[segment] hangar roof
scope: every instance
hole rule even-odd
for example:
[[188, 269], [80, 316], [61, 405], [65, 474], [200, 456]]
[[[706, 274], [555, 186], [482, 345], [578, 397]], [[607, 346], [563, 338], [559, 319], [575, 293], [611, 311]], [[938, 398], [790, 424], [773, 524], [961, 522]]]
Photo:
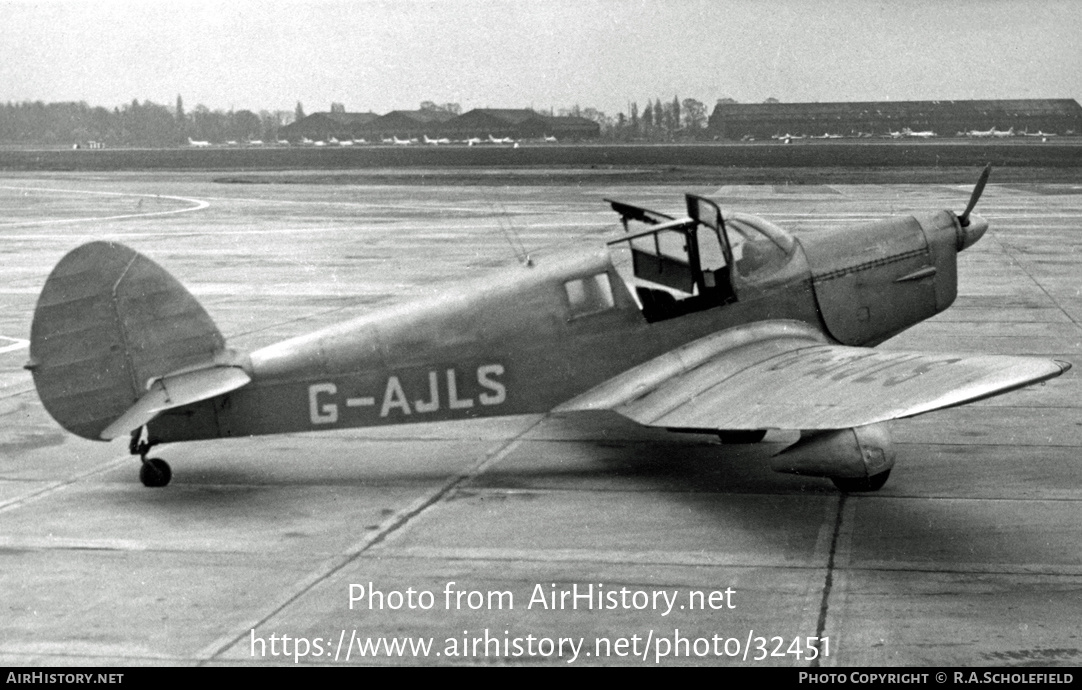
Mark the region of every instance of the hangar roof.
[[426, 109], [424, 110], [399, 110], [391, 111], [379, 118], [382, 120], [401, 120], [412, 121], [415, 123], [421, 123], [442, 122], [454, 118], [456, 114], [442, 110]]
[[874, 116], [962, 113], [1021, 115], [1048, 114], [1077, 115], [1082, 109], [1075, 99], [1010, 99], [1006, 100], [962, 100], [906, 101], [797, 103], [760, 103], [752, 104], [730, 103], [717, 103], [715, 113], [721, 113], [728, 117], [745, 117], [819, 115]]
[[331, 112], [327, 113], [315, 113], [312, 115], [323, 115], [330, 119], [343, 124], [365, 124], [379, 118], [378, 114], [371, 112], [350, 113], [340, 112]]
[[487, 115], [507, 123], [518, 124], [526, 120], [539, 117], [543, 117], [538, 113], [530, 109], [504, 109], [478, 108], [470, 111], [464, 115], [469, 115], [473, 113]]

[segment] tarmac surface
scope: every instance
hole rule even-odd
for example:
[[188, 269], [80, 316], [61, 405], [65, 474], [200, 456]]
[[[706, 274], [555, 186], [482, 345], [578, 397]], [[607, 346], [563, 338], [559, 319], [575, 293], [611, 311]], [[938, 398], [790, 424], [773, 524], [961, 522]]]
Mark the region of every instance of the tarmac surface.
[[840, 495], [829, 481], [774, 474], [764, 460], [794, 438], [772, 434], [756, 447], [722, 447], [712, 437], [651, 431], [605, 415], [524, 417], [183, 444], [154, 449], [173, 466], [174, 480], [164, 489], [144, 489], [124, 443], [95, 443], [67, 435], [44, 411], [23, 366], [35, 298], [53, 265], [74, 246], [95, 239], [116, 239], [146, 254], [190, 287], [234, 347], [255, 348], [389, 304], [454, 287], [454, 280], [514, 260], [517, 245], [529, 250], [611, 230], [616, 219], [601, 197], [613, 197], [665, 211], [681, 211], [684, 190], [718, 198], [723, 207], [759, 214], [799, 233], [898, 213], [965, 206], [969, 185], [635, 186], [610, 184], [485, 186], [218, 184], [210, 173], [26, 173], [0, 178], [0, 624], [0, 665], [457, 664], [843, 666], [894, 665], [1080, 665], [1082, 656], [1082, 184], [990, 184], [976, 211], [991, 221], [989, 234], [959, 258], [959, 298], [952, 308], [882, 347], [1056, 357], [1075, 369], [1050, 382], [979, 403], [894, 423], [898, 460], [888, 485], [875, 494]]

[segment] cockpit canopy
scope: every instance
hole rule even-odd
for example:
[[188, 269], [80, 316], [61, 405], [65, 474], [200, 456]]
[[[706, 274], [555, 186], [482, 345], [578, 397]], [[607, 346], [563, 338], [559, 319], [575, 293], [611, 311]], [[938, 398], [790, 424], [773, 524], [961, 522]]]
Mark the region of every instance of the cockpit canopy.
[[[734, 230], [749, 238], [757, 234], [764, 236], [775, 244], [778, 248], [787, 253], [791, 250], [795, 243], [794, 238], [786, 231], [774, 224], [758, 216], [737, 212], [726, 212], [724, 216], [727, 229], [732, 224]], [[730, 241], [734, 240], [730, 235]]]
[[[796, 242], [790, 235], [772, 223], [753, 215], [738, 213], [723, 213], [713, 201], [693, 195], [686, 195], [688, 217], [677, 218], [620, 202], [609, 201], [620, 215], [626, 234], [609, 245], [627, 245], [630, 249], [635, 291], [649, 320], [660, 320], [738, 300], [741, 286], [759, 282], [781, 269], [791, 258]], [[630, 221], [643, 224], [646, 228], [633, 231]], [[665, 305], [664, 309], [649, 306], [655, 304]]]

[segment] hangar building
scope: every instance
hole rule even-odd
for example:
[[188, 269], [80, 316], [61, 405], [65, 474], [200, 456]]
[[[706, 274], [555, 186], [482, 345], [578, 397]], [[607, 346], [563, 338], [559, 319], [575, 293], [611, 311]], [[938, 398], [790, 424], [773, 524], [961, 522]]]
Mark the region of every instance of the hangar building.
[[478, 108], [463, 114], [445, 123], [444, 136], [461, 139], [470, 137], [485, 138], [490, 135], [497, 137], [510, 137], [516, 139], [537, 139], [548, 136], [563, 140], [574, 140], [596, 138], [600, 137], [600, 125], [586, 118], [566, 116], [562, 117], [548, 116], [529, 109], [500, 109]]
[[314, 140], [326, 140], [332, 137], [339, 139], [350, 139], [362, 136], [360, 132], [372, 121], [376, 120], [381, 116], [371, 112], [354, 113], [334, 112], [320, 112], [309, 115], [302, 119], [280, 128], [278, 132], [279, 138], [298, 141], [305, 137]]
[[370, 122], [364, 127], [362, 136], [366, 136], [369, 141], [378, 141], [384, 138], [397, 137], [410, 139], [432, 134], [440, 129], [442, 124], [456, 117], [453, 113], [441, 110], [429, 110], [408, 111], [404, 110], [392, 111]]
[[381, 116], [374, 113], [315, 113], [280, 129], [279, 137], [297, 142], [304, 137], [314, 141], [334, 139], [363, 139], [374, 142], [393, 137], [414, 139], [424, 137], [463, 140], [470, 138], [509, 137], [516, 139], [539, 139], [543, 137], [556, 137], [559, 141], [570, 140], [595, 139], [600, 137], [600, 124], [585, 118], [548, 116], [529, 109], [499, 109], [481, 108], [459, 115], [440, 110], [394, 111]]
[[1060, 135], [1082, 133], [1082, 108], [1075, 99], [1019, 99], [1015, 100], [985, 100], [745, 104], [719, 101], [710, 117], [709, 128], [715, 137], [733, 140], [747, 137], [767, 138], [789, 134], [796, 136], [821, 136], [825, 134], [849, 136], [886, 135], [906, 129], [935, 132], [940, 137], [964, 136], [969, 131], [1007, 131], [1013, 128], [1016, 133], [1041, 131]]

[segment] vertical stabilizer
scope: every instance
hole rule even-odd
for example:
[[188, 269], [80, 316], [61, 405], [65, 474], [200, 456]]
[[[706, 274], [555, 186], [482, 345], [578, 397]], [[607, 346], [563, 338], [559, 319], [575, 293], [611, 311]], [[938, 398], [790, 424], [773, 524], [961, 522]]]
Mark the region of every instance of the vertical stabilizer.
[[31, 330], [30, 360], [26, 367], [32, 371], [37, 391], [47, 411], [66, 429], [84, 438], [99, 439], [100, 433], [147, 393], [148, 384], [154, 379], [177, 370], [204, 365], [224, 350], [224, 339], [205, 310], [181, 284], [158, 265], [128, 247], [114, 242], [91, 242], [69, 252], [51, 272], [38, 299]]

